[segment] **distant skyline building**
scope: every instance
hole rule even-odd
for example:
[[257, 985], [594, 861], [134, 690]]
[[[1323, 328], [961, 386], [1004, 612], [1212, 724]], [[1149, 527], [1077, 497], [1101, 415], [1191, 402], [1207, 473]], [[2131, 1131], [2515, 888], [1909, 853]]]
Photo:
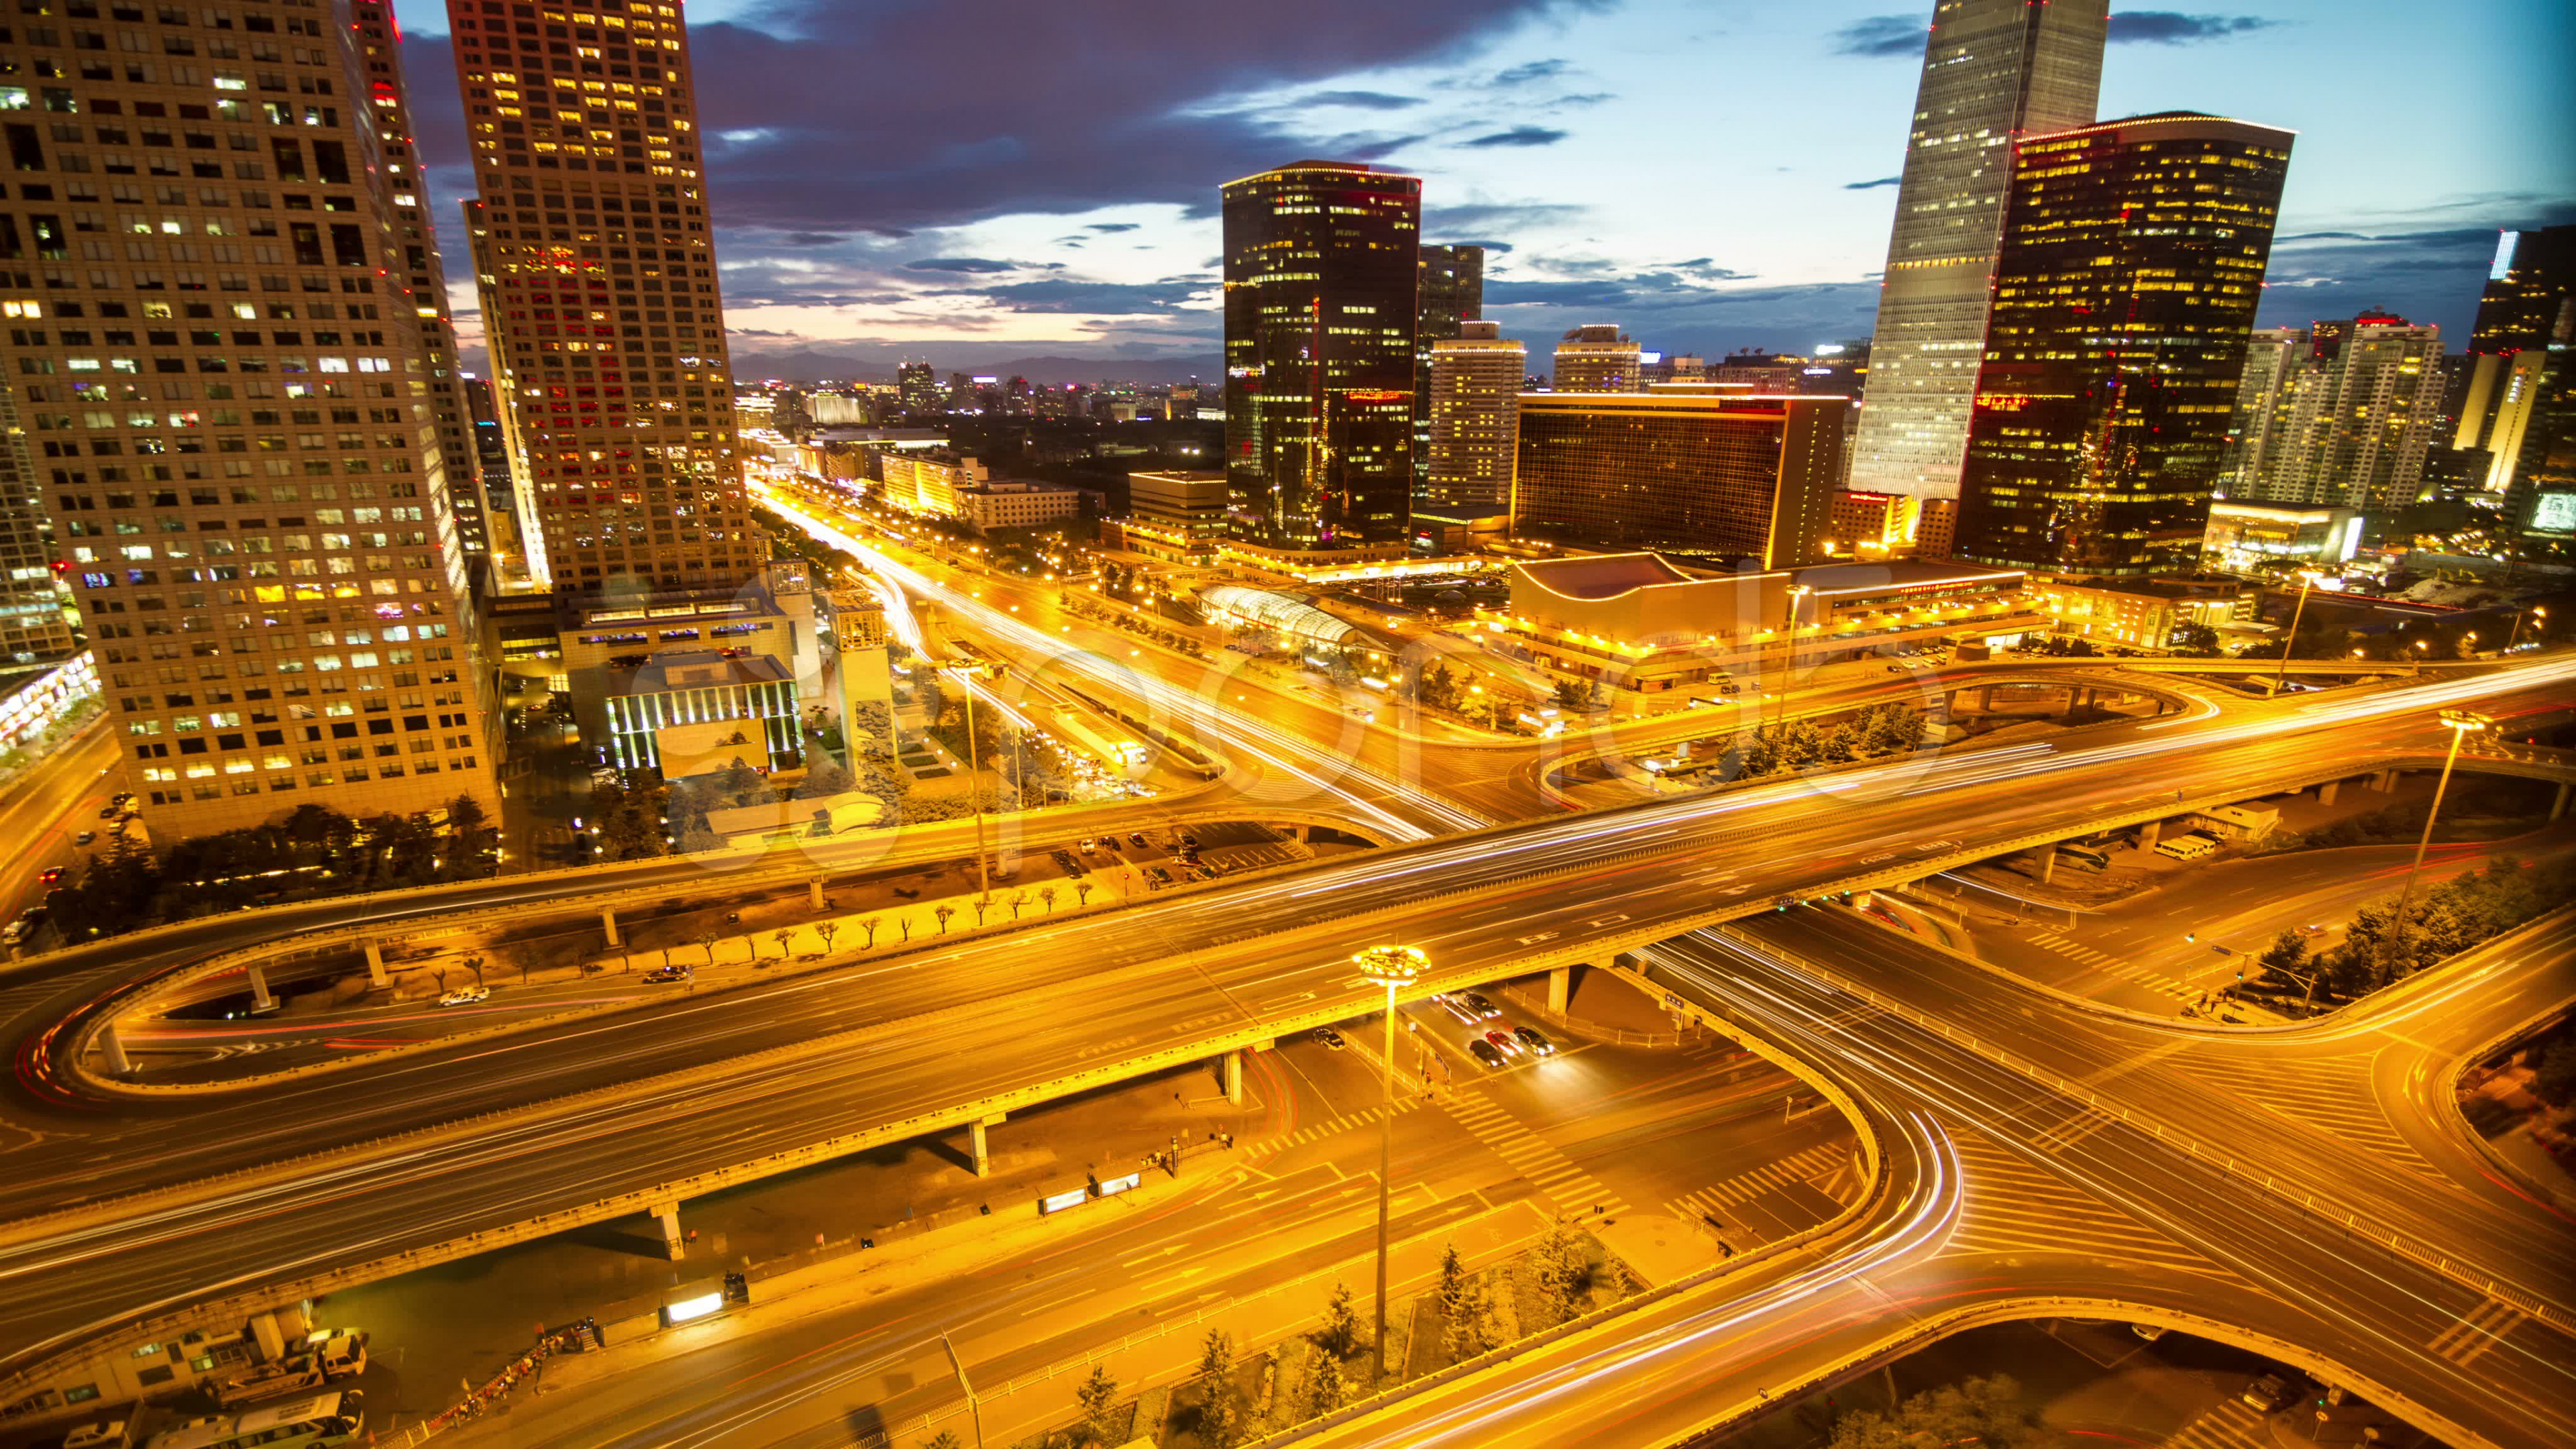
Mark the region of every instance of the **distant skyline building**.
[[2412, 503], [2423, 489], [2425, 457], [2437, 434], [2443, 377], [2441, 330], [2382, 312], [2301, 329], [2263, 329], [2253, 332], [2229, 430], [2229, 459], [2220, 480], [2228, 498], [2245, 501], [2331, 506], [2376, 512]]
[[1271, 545], [1402, 544], [1408, 537], [1412, 491], [1421, 186], [1419, 178], [1347, 163], [1309, 160], [1228, 182], [1222, 187], [1227, 464], [1232, 500], [1231, 526], [1238, 536]]
[[934, 370], [928, 362], [904, 361], [899, 365], [897, 391], [901, 406], [907, 411], [926, 413], [940, 410], [939, 392]]
[[1833, 515], [1847, 401], [1834, 396], [1750, 397], [1712, 393], [1590, 394], [1552, 391], [1527, 393], [1518, 398], [1518, 432], [1510, 511], [1514, 535], [1597, 549], [1649, 549], [1784, 568], [1817, 561]]
[[756, 577], [766, 549], [755, 536], [743, 480], [682, 5], [630, 10], [619, 0], [580, 0], [548, 10], [556, 34], [543, 40], [467, 0], [450, 0], [449, 12], [484, 230], [477, 264], [490, 305], [483, 315], [500, 401], [515, 416], [516, 481], [540, 531], [525, 539], [531, 577], [586, 596], [734, 590]]
[[1432, 350], [1437, 342], [1460, 336], [1463, 323], [1481, 318], [1484, 248], [1480, 245], [1425, 245], [1420, 248], [1417, 295], [1416, 366], [1414, 427], [1415, 485], [1419, 495], [1427, 480], [1431, 424]]
[[1957, 497], [1970, 412], [1986, 334], [1987, 308], [2016, 138], [2090, 124], [2095, 118], [2107, 29], [2108, 0], [1939, 0], [1934, 9], [1900, 182], [1870, 355], [1870, 384], [1854, 444], [1849, 486], [1857, 490], [1940, 498]]
[[489, 680], [475, 659], [475, 621], [422, 328], [438, 311], [412, 284], [413, 173], [393, 171], [394, 134], [362, 46], [327, 18], [286, 16], [252, 90], [234, 98], [190, 57], [238, 53], [247, 37], [231, 9], [167, 8], [117, 19], [121, 43], [89, 25], [74, 29], [43, 87], [42, 124], [10, 125], [14, 168], [0, 205], [0, 308], [10, 329], [8, 378], [58, 552], [88, 632], [111, 729], [154, 844], [270, 821], [308, 803], [356, 815], [434, 810], [466, 795], [499, 816]]
[[1550, 388], [1556, 392], [1599, 393], [1623, 393], [1640, 391], [1643, 386], [1641, 349], [1634, 339], [1623, 333], [1616, 324], [1587, 324], [1565, 331], [1553, 354]]
[[2455, 449], [2487, 449], [2489, 468], [2483, 490], [2500, 497], [2513, 489], [2535, 404], [2547, 383], [2553, 342], [2564, 344], [2576, 330], [2576, 223], [2538, 230], [2502, 232], [2469, 340], [2469, 375], [2453, 441]]
[[1435, 342], [1431, 348], [1428, 463], [1422, 492], [1427, 509], [1438, 514], [1472, 517], [1497, 515], [1507, 511], [1517, 428], [1517, 404], [1527, 369], [1527, 348], [1520, 340], [1501, 338], [1498, 322], [1477, 320], [1461, 323], [1460, 335]]
[[2204, 115], [2165, 112], [2024, 139], [2016, 148], [1991, 319], [1962, 480], [1955, 553], [1978, 562], [2103, 575], [2138, 575], [2193, 568], [2199, 555], [2213, 488], [2219, 479], [2293, 139], [2288, 131]]

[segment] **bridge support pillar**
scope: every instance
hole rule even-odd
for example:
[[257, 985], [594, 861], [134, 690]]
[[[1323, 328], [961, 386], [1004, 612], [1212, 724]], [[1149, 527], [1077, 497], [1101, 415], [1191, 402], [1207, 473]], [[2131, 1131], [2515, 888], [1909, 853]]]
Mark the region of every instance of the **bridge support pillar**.
[[824, 877], [816, 876], [809, 879], [809, 905], [811, 909], [819, 911], [825, 908], [826, 903], [824, 895]]
[[2576, 793], [2576, 786], [2562, 781], [2556, 792], [2548, 819], [2554, 822], [2565, 816], [2571, 799], [2571, 793]]
[[1243, 1099], [1243, 1052], [1238, 1050], [1226, 1053], [1222, 1061], [1222, 1075], [1224, 1095], [1230, 1104], [1240, 1106]]
[[605, 945], [613, 948], [622, 945], [614, 908], [602, 907], [600, 913]]
[[2378, 771], [2373, 778], [2371, 789], [2381, 793], [2389, 793], [2393, 792], [2399, 772], [2393, 769]]
[[668, 1259], [676, 1262], [684, 1257], [685, 1243], [678, 1217], [678, 1202], [654, 1205], [650, 1210], [659, 1225]]
[[996, 1113], [969, 1123], [974, 1174], [980, 1177], [989, 1175], [989, 1157], [988, 1128], [1006, 1121], [1006, 1114]]
[[96, 1040], [100, 1051], [104, 1069], [110, 1076], [124, 1076], [130, 1072], [131, 1066], [118, 1035], [115, 1023], [111, 1020], [103, 1026]]
[[1309, 827], [1303, 824], [1285, 824], [1274, 827], [1286, 834], [1290, 839], [1300, 843], [1307, 843], [1309, 839]]
[[2053, 843], [2041, 848], [2039, 852], [2038, 866], [2035, 879], [2041, 884], [2047, 884], [2052, 881], [2058, 853]]
[[285, 1335], [274, 1312], [263, 1312], [252, 1317], [249, 1325], [264, 1362], [274, 1362], [283, 1357], [285, 1352]]
[[253, 1011], [265, 1012], [274, 1008], [276, 1004], [268, 985], [263, 966], [251, 965], [246, 972], [253, 994]]
[[2342, 780], [2326, 781], [2317, 787], [2317, 801], [2321, 806], [2333, 804], [2338, 794]]
[[2150, 821], [2141, 825], [2137, 845], [2141, 851], [2152, 849], [2158, 841], [2162, 821]]
[[1572, 967], [1571, 963], [1555, 967], [1549, 972], [1547, 1005], [1550, 1012], [1559, 1017], [1567, 1016], [1570, 996], [1570, 980]]
[[382, 943], [370, 942], [365, 945], [365, 953], [371, 986], [381, 988], [387, 986], [389, 981], [382, 954]]

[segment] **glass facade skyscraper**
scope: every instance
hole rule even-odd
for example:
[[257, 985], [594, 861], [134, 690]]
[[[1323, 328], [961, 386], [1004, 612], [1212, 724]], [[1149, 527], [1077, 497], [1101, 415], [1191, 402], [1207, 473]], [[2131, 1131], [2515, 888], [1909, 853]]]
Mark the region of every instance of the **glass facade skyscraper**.
[[1414, 469], [1418, 489], [1427, 480], [1430, 452], [1434, 348], [1438, 341], [1460, 337], [1463, 324], [1481, 318], [1484, 248], [1479, 245], [1426, 245], [1420, 248], [1417, 296], [1415, 443]]
[[2142, 575], [2192, 567], [2200, 552], [2209, 499], [2226, 461], [2230, 415], [2239, 388], [2293, 138], [2285, 131], [2211, 116], [2177, 113], [2127, 119], [2022, 141], [2016, 149], [1991, 317], [1963, 469], [1955, 553], [1978, 562], [2106, 575]]
[[1419, 270], [1420, 179], [1345, 163], [1303, 161], [1223, 186], [1227, 470], [1232, 532], [1258, 542], [1309, 547], [1346, 543], [1402, 543], [1408, 539], [1413, 473]]
[[1501, 338], [1498, 323], [1478, 320], [1461, 323], [1461, 334], [1432, 343], [1428, 452], [1423, 501], [1432, 512], [1467, 517], [1492, 516], [1507, 509], [1516, 435], [1517, 400], [1526, 382], [1527, 352], [1523, 342]]
[[1985, 329], [1990, 283], [2016, 138], [2089, 124], [2094, 118], [2107, 28], [2107, 0], [1942, 0], [1935, 6], [1901, 179], [1870, 357], [1868, 396], [1860, 416], [1849, 479], [1851, 489], [1932, 498], [1955, 497]]
[[1603, 550], [1647, 549], [1782, 568], [1816, 562], [1829, 521], [1848, 402], [1840, 397], [1537, 392], [1521, 395], [1510, 513], [1513, 534]]

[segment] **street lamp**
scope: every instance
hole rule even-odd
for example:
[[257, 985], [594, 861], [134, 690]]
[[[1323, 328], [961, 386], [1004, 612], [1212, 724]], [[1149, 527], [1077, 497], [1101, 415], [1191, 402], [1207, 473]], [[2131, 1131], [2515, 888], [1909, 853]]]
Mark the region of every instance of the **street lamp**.
[[2395, 915], [2393, 944], [2402, 947], [2407, 923], [2407, 908], [2431, 838], [2453, 766], [2467, 735], [2493, 728], [2494, 721], [2491, 716], [2468, 710], [2442, 710], [2439, 716], [2440, 722], [2454, 733], [2411, 867], [2400, 896]]
[[2285, 633], [2278, 676], [2272, 693], [2276, 695], [2286, 687], [2286, 672], [2296, 633], [2310, 589], [2316, 579], [2322, 576], [2320, 570], [2302, 569], [2296, 572], [2301, 581], [2301, 589], [2289, 628]]
[[1393, 1080], [1396, 993], [1399, 987], [1413, 983], [1427, 967], [1427, 955], [1419, 948], [1384, 944], [1364, 949], [1351, 958], [1366, 979], [1386, 988], [1383, 1076], [1385, 1111], [1381, 1119], [1380, 1189], [1377, 1222], [1375, 1370], [1372, 1391], [1385, 1379], [1388, 1302], [1388, 1252], [1391, 1191], [1391, 1141], [1394, 1097]]
[[2517, 610], [2514, 615], [2512, 627], [2504, 653], [2509, 654], [2514, 648], [2526, 614], [2542, 621], [2546, 619], [2549, 610], [2544, 606], [2536, 606], [2527, 611]]

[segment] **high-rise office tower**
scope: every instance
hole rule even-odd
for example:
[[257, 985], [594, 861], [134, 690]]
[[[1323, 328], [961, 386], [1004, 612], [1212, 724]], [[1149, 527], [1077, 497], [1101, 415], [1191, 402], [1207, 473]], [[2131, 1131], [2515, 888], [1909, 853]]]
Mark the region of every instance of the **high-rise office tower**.
[[1937, 0], [1900, 181], [1870, 358], [1870, 387], [1855, 439], [1850, 486], [1856, 490], [1928, 497], [1955, 497], [1985, 334], [1989, 290], [2016, 138], [2088, 124], [2094, 119], [2106, 36], [2108, 0]]
[[2576, 330], [2576, 223], [2532, 231], [2503, 231], [2473, 327], [2469, 348], [2470, 373], [2453, 440], [2455, 449], [2486, 448], [2491, 461], [2485, 491], [2500, 496], [2512, 489], [2536, 400], [2546, 384], [2552, 339]]
[[1591, 548], [1648, 549], [1751, 562], [1769, 569], [1817, 562], [1831, 520], [1848, 400], [1823, 396], [1750, 397], [1719, 394], [1590, 394], [1549, 391], [1521, 396], [1510, 514], [1513, 533]]
[[1597, 393], [1637, 392], [1642, 389], [1641, 351], [1634, 339], [1622, 333], [1615, 324], [1587, 324], [1566, 331], [1555, 349], [1552, 364], [1551, 390], [1558, 392]]
[[1460, 336], [1462, 323], [1481, 318], [1484, 247], [1476, 245], [1424, 245], [1419, 252], [1414, 429], [1416, 491], [1423, 489], [1428, 475], [1432, 393], [1432, 349], [1437, 341]]
[[1428, 451], [1424, 504], [1435, 513], [1467, 517], [1494, 516], [1507, 510], [1516, 436], [1517, 400], [1526, 375], [1527, 353], [1523, 342], [1500, 337], [1498, 322], [1473, 320], [1462, 323], [1459, 335], [1432, 343]]
[[1232, 526], [1245, 537], [1280, 545], [1402, 542], [1407, 536], [1412, 489], [1420, 179], [1353, 164], [1303, 161], [1223, 186], [1227, 467], [1233, 498]]
[[2422, 489], [2425, 455], [2436, 433], [2443, 380], [2441, 331], [2381, 312], [2304, 329], [2262, 329], [2253, 334], [2229, 427], [2229, 447], [2221, 483], [2230, 499], [2335, 506], [2376, 512], [2415, 501]]
[[939, 411], [939, 394], [934, 371], [928, 362], [905, 361], [899, 365], [897, 393], [901, 406], [908, 412], [927, 413]]
[[732, 591], [756, 576], [763, 557], [745, 496], [681, 6], [589, 0], [547, 8], [542, 22], [466, 0], [448, 3], [484, 229], [476, 261], [486, 299], [485, 328], [500, 399], [514, 417], [518, 487], [540, 530], [524, 540], [532, 576], [583, 596]]
[[2202, 115], [2166, 112], [2023, 139], [2016, 147], [1984, 361], [1978, 380], [1959, 503], [1956, 555], [1981, 562], [2111, 575], [2139, 575], [2192, 566], [2200, 551], [2209, 498], [2220, 473], [2293, 137], [2282, 130]]
[[470, 560], [482, 560], [491, 549], [490, 505], [480, 474], [480, 462], [462, 392], [456, 340], [443, 270], [413, 137], [405, 77], [399, 63], [399, 29], [391, 0], [351, 0], [351, 26], [363, 58], [401, 250], [402, 273], [420, 303], [419, 326], [427, 359], [433, 416], [459, 536]]
[[157, 841], [258, 823], [309, 802], [356, 814], [434, 809], [464, 794], [498, 810], [483, 675], [474, 663], [465, 559], [449, 497], [421, 312], [435, 302], [413, 289], [384, 119], [356, 30], [330, 15], [258, 8], [167, 7], [23, 26], [12, 39], [27, 109], [3, 112], [15, 167], [0, 202], [0, 266], [17, 406], [130, 776]]
[[[65, 613], [53, 563], [56, 553], [39, 480], [8, 377], [0, 376], [0, 672], [44, 664], [72, 654], [75, 640]], [[26, 331], [14, 306], [9, 321], [13, 332]]]

